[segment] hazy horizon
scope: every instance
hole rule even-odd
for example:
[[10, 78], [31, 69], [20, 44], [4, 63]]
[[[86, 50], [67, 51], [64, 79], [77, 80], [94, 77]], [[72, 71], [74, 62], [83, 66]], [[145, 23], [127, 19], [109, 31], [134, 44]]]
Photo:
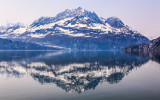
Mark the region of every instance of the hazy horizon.
[[125, 24], [129, 26], [133, 29], [138, 31], [142, 34], [150, 38], [150, 39], [159, 37], [160, 35], [159, 22], [160, 24], [160, 13], [158, 13], [160, 8], [159, 4], [160, 4], [159, 0], [132, 0], [118, 0], [120, 1], [114, 0], [110, 1], [110, 0], [63, 0], [56, 1], [58, 0], [26, 0], [1, 0], [0, 3], [0, 12], [1, 10], [0, 17], [0, 24], [4, 24], [4, 23], [8, 22], [12, 23], [21, 22], [28, 25], [42, 16], [48, 16], [53, 17], [57, 14], [65, 10], [66, 9], [74, 9], [78, 7], [82, 7], [82, 8], [90, 11], [94, 11], [100, 17], [106, 18], [110, 17], [115, 16], [121, 19]]

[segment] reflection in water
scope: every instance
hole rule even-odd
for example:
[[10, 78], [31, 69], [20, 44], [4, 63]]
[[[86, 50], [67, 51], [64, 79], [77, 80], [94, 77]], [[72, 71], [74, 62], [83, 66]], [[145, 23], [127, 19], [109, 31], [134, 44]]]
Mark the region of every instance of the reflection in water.
[[43, 51], [39, 52], [35, 51], [29, 52], [30, 51], [26, 52], [0, 52], [0, 74], [7, 75], [7, 77], [15, 77], [20, 78], [24, 76], [25, 75], [31, 75], [34, 79], [36, 81], [43, 85], [50, 83], [54, 83], [55, 84], [59, 87], [63, 89], [67, 92], [75, 92], [80, 93], [86, 91], [84, 90], [94, 89], [99, 83], [103, 82], [107, 82], [111, 84], [116, 83], [117, 83], [123, 79], [123, 77], [127, 75], [131, 71], [135, 69], [145, 63], [149, 61], [149, 59], [144, 57], [136, 56], [130, 56], [124, 53], [120, 52], [67, 52], [63, 51], [55, 52], [45, 52]]
[[155, 61], [159, 63], [160, 63], [160, 53], [156, 51], [123, 51], [126, 53], [130, 55], [134, 55], [147, 57], [154, 61]]

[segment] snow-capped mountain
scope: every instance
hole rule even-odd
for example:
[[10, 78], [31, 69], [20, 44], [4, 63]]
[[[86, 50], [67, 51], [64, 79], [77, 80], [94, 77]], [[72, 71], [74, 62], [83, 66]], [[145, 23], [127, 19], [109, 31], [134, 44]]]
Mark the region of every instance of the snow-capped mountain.
[[[85, 90], [95, 89], [97, 85], [103, 82], [107, 82], [111, 84], [120, 82], [120, 81], [132, 71], [136, 70], [136, 69], [144, 64], [149, 61], [149, 59], [138, 56], [131, 56], [118, 52], [65, 52], [59, 51], [57, 52], [24, 52], [12, 53], [12, 52], [8, 54], [1, 52], [0, 53], [0, 74], [5, 75], [9, 77], [15, 77], [19, 78], [24, 76], [25, 75], [29, 75], [34, 78], [34, 80], [38, 82], [43, 85], [48, 84], [55, 84], [67, 92], [72, 92], [81, 93], [87, 91]], [[17, 57], [14, 60], [13, 57]]]
[[160, 37], [159, 37], [156, 39], [151, 40], [149, 44], [136, 45], [132, 45], [125, 48], [123, 49], [126, 51], [136, 51], [139, 52], [137, 51], [150, 52], [152, 51], [153, 52], [157, 52], [157, 54], [160, 53]]
[[[119, 18], [113, 17], [111, 17], [107, 19], [99, 17], [95, 12], [91, 12], [84, 9], [80, 7], [78, 7], [78, 8], [70, 10], [68, 9], [58, 14], [54, 17], [42, 17], [35, 21], [29, 26], [24, 28], [20, 27], [11, 32], [7, 31], [0, 35], [0, 37], [7, 38], [14, 40], [18, 40], [23, 41], [32, 42], [43, 45], [52, 46], [57, 46], [74, 49], [87, 50], [101, 50], [120, 49], [129, 45], [136, 44], [148, 43], [150, 41], [144, 36], [143, 36], [138, 32], [133, 30], [122, 22]], [[8, 33], [10, 34], [5, 34]]]
[[26, 31], [26, 26], [22, 23], [14, 23], [16, 24], [11, 23], [7, 23], [7, 25], [4, 25], [0, 27], [0, 38], [11, 38], [18, 37], [18, 36]]

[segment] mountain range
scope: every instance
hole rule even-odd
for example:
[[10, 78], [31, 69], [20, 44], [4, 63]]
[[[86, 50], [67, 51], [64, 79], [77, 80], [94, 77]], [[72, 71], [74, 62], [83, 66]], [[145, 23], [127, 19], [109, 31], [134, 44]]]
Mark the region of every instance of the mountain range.
[[26, 27], [20, 24], [17, 24], [5, 27], [0, 27], [0, 38], [6, 38], [15, 41], [19, 41], [33, 43], [38, 44], [43, 46], [56, 47], [60, 47], [67, 48], [75, 50], [119, 50], [129, 45], [137, 45], [145, 43], [149, 43], [149, 39], [138, 32], [132, 29], [128, 26], [123, 23], [119, 18], [115, 17], [110, 17], [106, 19], [98, 16], [95, 12], [88, 11], [80, 7], [77, 7], [79, 8], [68, 10], [70, 9], [67, 9], [53, 17], [41, 17], [33, 22], [32, 24]]

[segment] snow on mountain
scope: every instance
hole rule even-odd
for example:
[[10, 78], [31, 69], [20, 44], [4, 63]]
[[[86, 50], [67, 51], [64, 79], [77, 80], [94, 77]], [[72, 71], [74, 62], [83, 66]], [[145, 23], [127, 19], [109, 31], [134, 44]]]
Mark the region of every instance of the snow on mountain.
[[[40, 81], [41, 84], [54, 83], [63, 89], [68, 92], [79, 92], [77, 93], [85, 92], [86, 87], [90, 86], [88, 85], [94, 83], [94, 81], [98, 80], [102, 82], [107, 80], [108, 77], [108, 80], [110, 76], [116, 73], [121, 73], [125, 75], [127, 75], [129, 71], [131, 71], [129, 66], [126, 66], [122, 67], [118, 66], [113, 68], [108, 68], [108, 66], [101, 66], [97, 68], [97, 65], [93, 66], [93, 65], [89, 63], [87, 64], [82, 64], [74, 63], [76, 64], [71, 64], [64, 66], [63, 65], [58, 67], [53, 65], [49, 66], [47, 65], [43, 62], [30, 62], [32, 63], [25, 62], [25, 64], [13, 61], [9, 62], [3, 61], [4, 62], [0, 62], [0, 74], [3, 74], [9, 77], [15, 77], [19, 78], [24, 76], [26, 75], [30, 75], [35, 79], [39, 81]], [[132, 70], [136, 70], [136, 67], [132, 69]], [[84, 70], [86, 72], [84, 72], [80, 70]], [[92, 67], [92, 68], [90, 67], [91, 65]], [[75, 76], [75, 80], [74, 78]]]
[[[74, 29], [84, 30], [93, 31], [91, 30], [96, 30], [101, 32], [101, 34], [108, 34], [108, 32], [113, 32], [117, 34], [122, 32], [126, 32], [127, 35], [127, 31], [132, 30], [127, 27], [125, 27], [125, 26], [121, 20], [115, 17], [111, 17], [106, 20], [101, 20], [95, 12], [91, 12], [81, 8], [81, 7], [76, 8], [78, 9], [74, 9], [70, 10], [68, 9], [56, 15], [56, 17], [42, 17], [37, 20], [31, 24], [28, 28], [23, 27], [22, 25], [16, 24], [9, 27], [8, 28], [10, 29], [6, 29], [7, 33], [17, 34], [21, 34], [25, 32], [31, 32], [29, 36], [39, 38], [43, 38], [47, 35], [51, 33], [49, 30], [55, 28], [55, 30], [52, 30], [52, 32], [57, 31], [61, 31], [58, 33], [73, 36], [78, 36], [76, 37], [83, 36], [81, 37], [86, 36], [86, 37], [90, 36], [90, 34], [86, 35], [88, 34], [80, 33], [85, 35], [80, 35], [77, 33], [78, 35], [74, 35], [75, 33]], [[117, 29], [118, 26], [121, 29]], [[39, 31], [45, 31], [41, 33]], [[115, 27], [113, 26], [114, 24], [115, 26]], [[94, 33], [95, 32], [91, 33], [94, 34]], [[121, 28], [120, 26], [121, 24]], [[71, 28], [73, 29], [70, 29]]]
[[[4, 32], [0, 32], [0, 36], [3, 38], [8, 38], [8, 39], [32, 42], [44, 45], [44, 44], [69, 48], [75, 49], [79, 48], [80, 44], [77, 44], [78, 41], [84, 41], [88, 42], [89, 41], [93, 43], [91, 44], [85, 44], [89, 46], [87, 48], [85, 45], [83, 49], [95, 48], [96, 49], [95, 47], [100, 48], [96, 46], [99, 45], [100, 41], [104, 39], [105, 38], [104, 42], [112, 44], [116, 44], [116, 45], [105, 49], [117, 47], [115, 48], [122, 48], [117, 46], [122, 43], [117, 44], [119, 42], [123, 40], [122, 47], [129, 46], [127, 45], [133, 44], [137, 44], [146, 43], [150, 41], [144, 36], [143, 36], [138, 32], [133, 30], [128, 26], [123, 23], [119, 18], [115, 17], [111, 17], [107, 19], [99, 17], [95, 12], [91, 12], [84, 9], [80, 7], [78, 7], [78, 8], [70, 10], [68, 9], [58, 14], [54, 17], [42, 17], [32, 23], [30, 26], [26, 27], [22, 27], [18, 25], [14, 25], [14, 27], [11, 27]], [[69, 44], [65, 44], [61, 39], [65, 39], [66, 43], [70, 43]], [[72, 40], [76, 40], [73, 44], [70, 38], [74, 38]], [[78, 38], [82, 38], [83, 39], [78, 39]], [[70, 44], [71, 46], [68, 45]]]
[[7, 23], [9, 24], [0, 27], [0, 37], [3, 38], [7, 38], [12, 37], [13, 38], [18, 37], [18, 36], [26, 31], [26, 26], [24, 24], [20, 23], [12, 24], [14, 23]]
[[106, 23], [111, 24], [109, 25], [115, 28], [120, 28], [125, 27], [125, 25], [119, 18], [115, 17], [111, 17], [107, 19], [106, 22]]
[[[31, 32], [38, 35], [43, 39], [44, 37], [52, 32], [53, 32], [54, 35], [58, 30], [58, 34], [71, 35], [79, 37], [88, 37], [92, 35], [90, 34], [86, 35], [84, 31], [85, 30], [91, 32], [93, 33], [91, 34], [95, 34], [98, 32], [102, 34], [114, 33], [119, 34], [124, 33], [129, 34], [132, 29], [125, 25], [120, 19], [115, 17], [111, 17], [106, 20], [102, 20], [102, 18], [99, 18], [96, 14], [95, 12], [91, 12], [81, 8], [81, 7], [76, 8], [78, 9], [74, 9], [70, 10], [68, 9], [56, 15], [58, 16], [54, 17], [42, 17], [37, 20], [31, 24], [29, 29], [26, 31]], [[73, 35], [81, 33], [83, 34], [85, 35]], [[41, 34], [44, 34], [46, 31], [46, 34], [42, 37], [41, 36]], [[37, 31], [45, 31], [42, 33], [40, 33]], [[134, 31], [135, 34], [139, 34], [138, 32]], [[51, 32], [48, 30], [53, 29], [55, 30], [51, 30]], [[76, 32], [79, 31], [83, 31], [80, 33], [80, 32]], [[78, 30], [76, 31], [75, 33], [75, 30]], [[33, 36], [34, 38], [34, 35]]]

